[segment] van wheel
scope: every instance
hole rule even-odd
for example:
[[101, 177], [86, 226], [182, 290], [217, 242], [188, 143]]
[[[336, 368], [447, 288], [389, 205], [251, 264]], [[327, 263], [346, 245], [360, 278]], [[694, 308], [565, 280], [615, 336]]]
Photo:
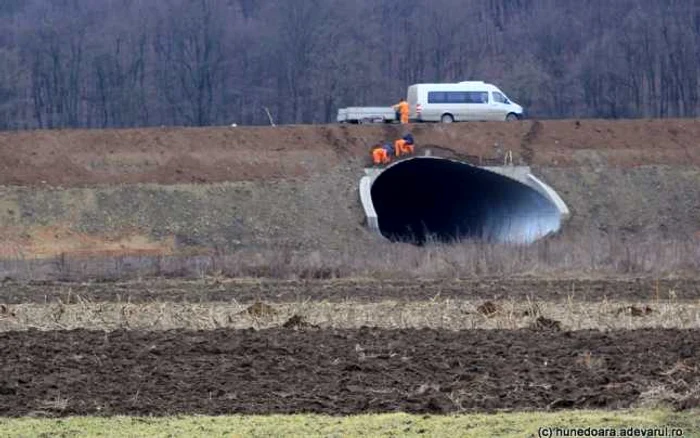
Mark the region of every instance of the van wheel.
[[441, 121], [443, 123], [450, 123], [454, 122], [454, 119], [452, 115], [450, 114], [444, 114], [443, 116], [442, 114]]
[[515, 121], [519, 120], [518, 116], [514, 113], [509, 113], [506, 117], [506, 121]]

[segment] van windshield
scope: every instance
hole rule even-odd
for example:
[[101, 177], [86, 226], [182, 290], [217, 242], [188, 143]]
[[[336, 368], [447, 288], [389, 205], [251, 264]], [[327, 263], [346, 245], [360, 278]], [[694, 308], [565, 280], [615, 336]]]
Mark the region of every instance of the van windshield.
[[492, 95], [494, 102], [507, 104], [508, 103], [510, 102], [508, 100], [502, 93], [498, 92], [492, 92]]

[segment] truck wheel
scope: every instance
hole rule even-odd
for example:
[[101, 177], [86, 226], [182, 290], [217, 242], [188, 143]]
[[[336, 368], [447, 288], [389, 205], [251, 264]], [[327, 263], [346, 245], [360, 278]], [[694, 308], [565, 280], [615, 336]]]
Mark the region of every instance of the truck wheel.
[[442, 114], [441, 121], [443, 123], [450, 123], [454, 122], [454, 119], [452, 115], [450, 114], [444, 114], [443, 116]]
[[518, 116], [514, 113], [509, 113], [506, 117], [506, 121], [515, 121], [519, 120]]

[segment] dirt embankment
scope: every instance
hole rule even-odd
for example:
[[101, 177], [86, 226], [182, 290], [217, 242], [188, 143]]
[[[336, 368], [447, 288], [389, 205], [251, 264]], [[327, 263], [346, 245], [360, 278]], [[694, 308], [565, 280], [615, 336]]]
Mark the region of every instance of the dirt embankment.
[[574, 232], [597, 230], [612, 234], [681, 238], [700, 238], [700, 120], [579, 121], [571, 120], [438, 125], [318, 126], [179, 128], [15, 132], [0, 134], [0, 258], [50, 257], [59, 255], [180, 254], [184, 251], [234, 250], [238, 248], [345, 248], [373, 238], [363, 229], [364, 216], [359, 205], [356, 185], [368, 158], [368, 149], [373, 142], [394, 139], [410, 128], [420, 147], [430, 148], [433, 153], [488, 164], [501, 162], [510, 150], [515, 164], [528, 164], [562, 195], [574, 214], [566, 229]]
[[330, 125], [270, 127], [161, 128], [112, 130], [34, 131], [0, 134], [0, 185], [17, 185], [77, 187], [99, 184], [150, 183], [166, 184], [215, 182], [298, 177], [315, 172], [325, 172], [331, 167], [367, 157], [369, 148], [374, 142], [394, 139], [407, 129], [413, 133], [419, 145], [435, 145], [440, 153], [475, 157], [487, 160], [500, 160], [507, 151], [512, 151], [515, 161], [535, 166], [560, 167], [587, 165], [630, 167], [644, 165], [700, 166], [700, 120], [665, 120], [603, 121], [599, 120], [529, 121], [514, 123], [469, 123], [449, 125], [411, 125], [406, 128], [397, 125], [359, 126]]

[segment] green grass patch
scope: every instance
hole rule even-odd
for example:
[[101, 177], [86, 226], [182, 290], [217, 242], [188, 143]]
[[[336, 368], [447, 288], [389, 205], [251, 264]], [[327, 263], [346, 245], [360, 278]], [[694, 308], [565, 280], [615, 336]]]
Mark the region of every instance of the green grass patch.
[[[343, 417], [312, 415], [223, 416], [133, 417], [75, 417], [55, 419], [22, 418], [16, 419], [0, 419], [0, 436], [25, 437], [287, 437], [375, 437], [379, 436], [412, 437], [500, 437], [577, 436], [667, 436], [648, 433], [663, 429], [672, 432], [682, 432], [682, 437], [700, 437], [700, 412], [673, 412], [665, 410], [632, 410], [628, 411], [572, 411], [549, 413], [537, 412], [525, 413], [476, 414], [445, 416], [394, 414], [366, 415]], [[579, 435], [564, 435], [557, 429], [597, 429], [597, 434]], [[599, 435], [602, 428], [613, 429], [616, 435]], [[645, 434], [630, 435], [631, 427]], [[540, 434], [540, 428], [547, 428], [548, 434]]]

